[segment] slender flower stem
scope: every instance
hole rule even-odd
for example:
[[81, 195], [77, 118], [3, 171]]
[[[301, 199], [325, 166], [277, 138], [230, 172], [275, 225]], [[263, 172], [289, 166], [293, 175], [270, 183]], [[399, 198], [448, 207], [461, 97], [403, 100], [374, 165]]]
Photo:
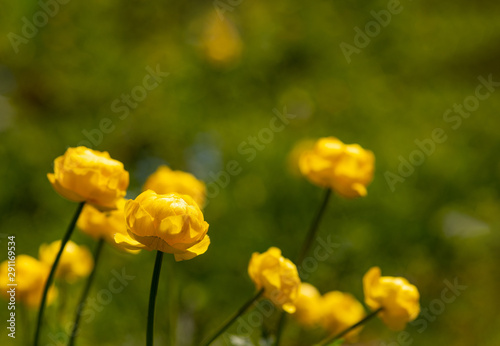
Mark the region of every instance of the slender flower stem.
[[317, 346], [324, 346], [329, 344], [330, 343], [339, 339], [351, 331], [355, 329], [361, 325], [365, 323], [377, 315], [383, 309], [382, 307], [378, 309], [369, 314], [364, 318], [355, 324], [347, 328], [341, 332], [336, 335], [333, 336], [325, 339], [316, 345]]
[[202, 343], [203, 346], [208, 346], [214, 341], [228, 328], [236, 321], [238, 317], [245, 313], [254, 302], [261, 297], [264, 292], [264, 288], [262, 288], [237, 311], [224, 325], [220, 327], [218, 331], [211, 337], [207, 339], [208, 340]]
[[94, 254], [94, 266], [87, 280], [86, 285], [83, 292], [78, 305], [72, 330], [68, 346], [73, 346], [75, 342], [76, 337], [78, 333], [78, 329], [81, 315], [83, 309], [95, 275], [97, 266], [100, 256], [104, 242], [104, 238], [100, 238], [97, 243], [97, 245]]
[[306, 256], [312, 244], [318, 228], [323, 215], [327, 205], [332, 193], [332, 189], [327, 188], [322, 203], [310, 227], [302, 246], [298, 259], [296, 263], [297, 265], [301, 265], [302, 262]]
[[161, 270], [163, 255], [163, 251], [157, 251], [154, 269], [153, 273], [149, 299], [148, 316], [147, 327], [146, 346], [153, 346], [154, 327], [154, 323], [155, 305], [158, 288], [159, 279]]
[[49, 289], [53, 281], [58, 264], [62, 255], [64, 249], [71, 236], [79, 216], [84, 206], [85, 202], [81, 202], [78, 206], [76, 211], [61, 242], [61, 246], [53, 264], [46, 282], [45, 285], [39, 310], [38, 315], [36, 328], [34, 340], [34, 346], [38, 346], [41, 328], [42, 327], [43, 315], [45, 307]]

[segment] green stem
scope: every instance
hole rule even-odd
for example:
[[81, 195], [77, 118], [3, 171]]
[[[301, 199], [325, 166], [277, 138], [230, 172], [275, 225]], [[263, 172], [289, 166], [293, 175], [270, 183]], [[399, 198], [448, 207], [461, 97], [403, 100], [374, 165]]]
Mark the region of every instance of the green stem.
[[225, 330], [231, 326], [240, 316], [244, 314], [253, 303], [261, 297], [264, 292], [264, 289], [262, 288], [250, 299], [246, 302], [243, 305], [227, 322], [223, 324], [213, 336], [207, 339], [208, 340], [202, 343], [203, 346], [208, 346], [214, 341], [222, 334], [223, 334]]
[[329, 200], [332, 193], [332, 190], [328, 188], [325, 193], [322, 203], [311, 225], [304, 241], [299, 255], [296, 264], [300, 266], [305, 258], [312, 244], [318, 228], [323, 215]]
[[376, 310], [369, 314], [364, 318], [355, 324], [347, 328], [341, 332], [336, 335], [333, 336], [325, 339], [316, 345], [317, 346], [324, 346], [335, 341], [339, 339], [351, 331], [355, 329], [368, 321], [377, 315], [384, 308], [380, 308]]
[[39, 346], [39, 339], [42, 326], [43, 316], [49, 289], [53, 281], [58, 264], [62, 255], [64, 249], [71, 236], [74, 229], [76, 223], [85, 203], [86, 202], [81, 202], [78, 206], [76, 211], [66, 232], [61, 242], [61, 246], [53, 264], [46, 282], [45, 285], [39, 310], [38, 315], [36, 328], [34, 340], [34, 346]]
[[163, 251], [157, 251], [152, 280], [150, 292], [148, 312], [147, 330], [146, 343], [147, 346], [153, 346], [154, 327], [154, 323], [155, 305], [158, 288], [159, 279], [161, 270], [163, 255]]
[[86, 285], [83, 292], [78, 305], [72, 330], [68, 346], [73, 346], [75, 342], [76, 337], [78, 333], [78, 329], [82, 311], [85, 305], [86, 300], [95, 275], [97, 266], [100, 256], [104, 242], [104, 238], [99, 238], [94, 254], [94, 266], [87, 280]]

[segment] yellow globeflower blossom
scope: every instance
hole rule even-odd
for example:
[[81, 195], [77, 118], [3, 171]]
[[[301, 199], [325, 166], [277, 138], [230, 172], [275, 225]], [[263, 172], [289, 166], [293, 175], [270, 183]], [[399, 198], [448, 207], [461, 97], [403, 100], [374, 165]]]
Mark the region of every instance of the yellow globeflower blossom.
[[[92, 255], [88, 249], [84, 246], [80, 246], [69, 240], [63, 251], [56, 273], [56, 277], [63, 279], [69, 282], [73, 282], [81, 278], [83, 278], [89, 275], [93, 268], [94, 263]], [[41, 261], [50, 266], [52, 265], [61, 246], [61, 241], [59, 240], [48, 244], [42, 244], [39, 249], [39, 257]]]
[[121, 199], [117, 204], [118, 209], [110, 211], [101, 211], [90, 205], [85, 205], [79, 218], [77, 223], [77, 227], [84, 232], [95, 239], [104, 238], [106, 241], [120, 249], [132, 253], [137, 253], [141, 250], [131, 250], [125, 249], [117, 244], [114, 239], [115, 234], [128, 235], [124, 212], [124, 208], [126, 201], [125, 199]]
[[332, 137], [320, 138], [315, 144], [313, 149], [304, 152], [301, 156], [299, 162], [299, 166], [301, 173], [313, 183], [319, 186], [331, 188], [342, 196], [348, 198], [353, 198], [367, 195], [366, 186], [371, 182], [373, 178], [375, 157], [372, 152], [364, 149], [357, 144], [346, 145], [336, 138]]
[[115, 234], [115, 240], [119, 245], [129, 249], [137, 249], [156, 250], [173, 254], [176, 261], [191, 259], [206, 252], [210, 243], [207, 233], [209, 226], [204, 220], [203, 214], [196, 202], [189, 195], [169, 194], [158, 194], [151, 190], [147, 190], [139, 195], [136, 199], [127, 201], [125, 208], [125, 217], [129, 235], [124, 235], [120, 233]]
[[275, 247], [272, 247], [265, 252], [261, 254], [257, 252], [253, 254], [249, 263], [248, 270], [249, 275], [258, 290], [264, 288], [264, 296], [271, 300], [274, 304], [280, 307], [285, 311], [293, 314], [296, 310], [295, 303], [299, 293], [300, 282], [301, 283], [296, 266], [288, 259], [284, 258], [281, 254], [281, 250]]
[[365, 299], [366, 304], [373, 310], [381, 308], [383, 309], [378, 315], [389, 328], [396, 331], [404, 329], [407, 323], [416, 319], [420, 312], [419, 297], [418, 289], [404, 278], [400, 277], [381, 277], [381, 271], [379, 267], [372, 267], [365, 275], [363, 279], [363, 283]]
[[322, 315], [321, 296], [318, 290], [312, 285], [308, 283], [303, 282], [300, 286], [298, 296], [295, 302], [296, 310], [293, 316], [298, 322], [307, 327], [313, 326], [321, 319]]
[[202, 39], [202, 44], [207, 57], [213, 64], [228, 64], [237, 60], [241, 54], [243, 46], [240, 36], [237, 30], [229, 20], [230, 19], [221, 20], [215, 15], [210, 18]]
[[[333, 291], [325, 294], [321, 297], [322, 316], [321, 321], [323, 326], [330, 334], [334, 335], [339, 333], [363, 319], [365, 316], [365, 311], [362, 304], [351, 295], [351, 294], [338, 291]], [[361, 325], [344, 336], [349, 341], [354, 341], [362, 328]]]
[[[17, 255], [15, 262], [15, 272], [9, 271], [9, 264], [6, 260], [0, 264], [0, 294], [8, 300], [13, 301], [18, 301], [30, 308], [38, 308], [41, 302], [44, 287], [50, 271], [50, 267], [37, 259], [27, 255]], [[51, 304], [57, 295], [57, 289], [53, 285], [49, 290], [46, 303]], [[11, 295], [12, 287], [7, 284], [18, 284], [15, 288], [15, 295]], [[8, 273], [14, 273], [16, 276], [10, 275]]]
[[191, 196], [200, 207], [203, 207], [205, 200], [206, 188], [203, 182], [195, 178], [192, 174], [181, 171], [172, 171], [169, 167], [162, 165], [154, 173], [149, 176], [144, 185], [143, 190], [151, 190], [159, 194], [163, 194], [176, 193]]
[[100, 152], [81, 146], [74, 148], [68, 148], [65, 154], [55, 159], [54, 164], [54, 173], [49, 173], [47, 176], [54, 189], [62, 196], [72, 201], [79, 202], [86, 202], [94, 205], [100, 209], [115, 209], [117, 201], [125, 196], [129, 181], [129, 175], [122, 163], [111, 158], [107, 152]]

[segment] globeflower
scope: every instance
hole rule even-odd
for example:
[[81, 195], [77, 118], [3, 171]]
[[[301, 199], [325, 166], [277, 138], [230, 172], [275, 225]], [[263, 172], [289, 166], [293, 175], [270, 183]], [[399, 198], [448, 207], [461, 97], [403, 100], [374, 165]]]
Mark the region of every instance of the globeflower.
[[[45, 283], [49, 275], [50, 267], [37, 259], [27, 255], [17, 255], [15, 265], [15, 277], [7, 274], [12, 273], [9, 269], [8, 261], [5, 261], [0, 264], [0, 293], [7, 299], [11, 298], [8, 291], [13, 287], [7, 285], [14, 283], [18, 285], [15, 288], [15, 299], [31, 308], [37, 308], [40, 304]], [[51, 304], [57, 295], [57, 289], [52, 285], [48, 292], [47, 304]], [[9, 281], [11, 277], [15, 281]]]
[[209, 227], [197, 203], [189, 196], [175, 193], [167, 194], [158, 194], [151, 190], [147, 190], [139, 195], [136, 199], [127, 201], [124, 209], [128, 234], [124, 235], [120, 233], [115, 234], [115, 241], [122, 247], [134, 250], [140, 249], [153, 250], [174, 254], [175, 260], [178, 261], [191, 259], [206, 252], [210, 243], [207, 233]]
[[299, 288], [298, 296], [295, 302], [296, 311], [292, 315], [298, 322], [304, 326], [309, 327], [313, 326], [319, 322], [322, 317], [322, 313], [321, 296], [318, 290], [311, 284], [302, 282]]
[[[80, 246], [69, 240], [63, 251], [56, 273], [56, 276], [71, 283], [81, 278], [83, 278], [89, 275], [93, 268], [94, 262], [93, 258], [89, 250], [84, 246]], [[61, 241], [59, 240], [48, 244], [42, 244], [39, 249], [39, 260], [49, 266], [52, 265], [61, 246]]]
[[206, 188], [204, 183], [189, 173], [181, 171], [176, 171], [172, 170], [168, 167], [163, 165], [158, 168], [154, 173], [149, 176], [144, 185], [143, 190], [152, 190], [159, 194], [177, 193], [183, 195], [190, 195], [201, 208], [205, 202]]
[[[322, 326], [331, 334], [335, 335], [339, 333], [363, 319], [365, 316], [365, 311], [362, 304], [351, 295], [351, 294], [338, 291], [333, 291], [325, 294], [321, 297], [322, 319], [321, 317]], [[344, 335], [348, 341], [354, 341], [362, 328], [361, 326]]]
[[85, 202], [96, 206], [98, 209], [107, 210], [116, 208], [116, 203], [125, 196], [129, 181], [129, 175], [122, 163], [111, 158], [107, 152], [100, 152], [81, 146], [74, 148], [68, 148], [64, 154], [55, 159], [54, 164], [54, 173], [49, 173], [47, 176], [54, 189], [63, 197], [72, 201], [79, 202]]
[[375, 157], [372, 152], [364, 149], [357, 144], [346, 145], [336, 138], [332, 137], [320, 138], [315, 144], [313, 149], [305, 151], [301, 156], [299, 160], [299, 167], [302, 174], [313, 183], [319, 186], [330, 188], [345, 198], [353, 198], [367, 195], [366, 187], [373, 179]]
[[299, 293], [300, 282], [301, 283], [296, 266], [288, 259], [284, 258], [281, 254], [281, 250], [275, 247], [272, 247], [265, 252], [261, 254], [257, 252], [253, 254], [249, 263], [248, 270], [249, 275], [258, 290], [264, 289], [263, 295], [272, 301], [276, 305], [280, 307], [285, 311], [289, 313], [294, 313], [296, 309], [295, 303]]
[[379, 267], [372, 267], [365, 275], [363, 279], [363, 283], [365, 299], [366, 304], [373, 310], [382, 308], [379, 316], [389, 328], [396, 331], [404, 329], [407, 323], [416, 319], [420, 312], [419, 297], [418, 289], [404, 278], [400, 277], [381, 277], [381, 271]]

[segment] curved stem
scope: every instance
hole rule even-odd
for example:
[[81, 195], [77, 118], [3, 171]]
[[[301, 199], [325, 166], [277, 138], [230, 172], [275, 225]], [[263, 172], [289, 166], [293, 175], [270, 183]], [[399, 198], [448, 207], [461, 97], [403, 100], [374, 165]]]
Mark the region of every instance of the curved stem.
[[222, 325], [216, 333], [206, 341], [202, 343], [203, 346], [207, 346], [209, 345], [214, 341], [228, 328], [236, 321], [238, 317], [245, 313], [248, 309], [255, 301], [261, 297], [264, 292], [264, 288], [262, 288], [250, 299], [245, 303], [243, 305], [228, 321]]
[[380, 308], [376, 310], [369, 314], [364, 318], [355, 324], [347, 328], [336, 335], [333, 336], [325, 339], [316, 345], [317, 346], [323, 346], [327, 345], [332, 342], [337, 340], [344, 336], [346, 334], [355, 329], [377, 315], [384, 308]]
[[322, 203], [311, 225], [304, 241], [299, 255], [296, 264], [300, 265], [306, 256], [311, 246], [315, 236], [321, 220], [329, 200], [332, 193], [332, 189], [327, 188]]
[[152, 280], [150, 292], [148, 312], [147, 330], [146, 343], [147, 346], [153, 346], [154, 326], [155, 303], [158, 289], [158, 285], [162, 263], [163, 255], [163, 251], [157, 251]]
[[94, 266], [87, 280], [86, 285], [83, 292], [78, 305], [72, 330], [68, 346], [73, 346], [75, 342], [75, 339], [78, 333], [78, 329], [81, 315], [83, 309], [94, 278], [97, 266], [102, 249], [104, 242], [104, 238], [99, 238], [94, 254]]
[[81, 202], [78, 206], [76, 211], [61, 242], [61, 245], [58, 254], [57, 254], [51, 269], [45, 285], [40, 306], [38, 314], [37, 322], [34, 341], [34, 346], [38, 346], [41, 328], [42, 327], [43, 315], [46, 303], [48, 292], [54, 278], [56, 270], [64, 249], [71, 236], [79, 216], [84, 206], [85, 202]]

